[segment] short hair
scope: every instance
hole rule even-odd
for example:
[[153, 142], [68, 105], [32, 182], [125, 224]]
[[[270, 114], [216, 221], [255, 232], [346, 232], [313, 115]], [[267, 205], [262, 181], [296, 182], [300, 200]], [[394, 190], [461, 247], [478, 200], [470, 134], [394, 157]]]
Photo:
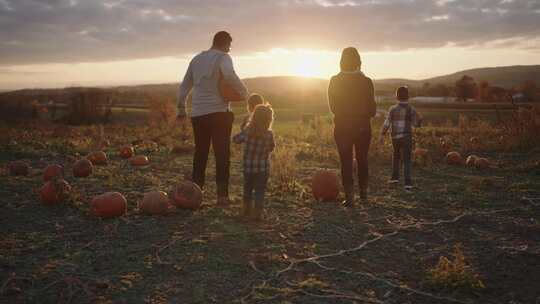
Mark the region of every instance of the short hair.
[[250, 110], [254, 110], [255, 107], [260, 104], [265, 104], [265, 101], [262, 95], [254, 93], [250, 95], [247, 101], [248, 109]]
[[220, 31], [216, 33], [213, 38], [213, 46], [220, 47], [226, 46], [228, 43], [232, 42], [232, 38], [230, 34], [228, 32], [224, 31]]
[[400, 86], [396, 91], [396, 98], [401, 101], [404, 100], [408, 100], [409, 98], [409, 90], [407, 86]]
[[361, 59], [359, 54], [356, 48], [352, 47], [348, 47], [344, 49], [343, 49], [341, 57], [340, 64], [341, 71], [353, 71], [361, 67]]

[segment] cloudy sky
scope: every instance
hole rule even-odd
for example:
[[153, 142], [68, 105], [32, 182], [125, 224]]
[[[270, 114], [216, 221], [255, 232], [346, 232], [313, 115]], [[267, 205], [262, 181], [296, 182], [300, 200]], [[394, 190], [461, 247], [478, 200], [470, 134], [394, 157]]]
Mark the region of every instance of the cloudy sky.
[[345, 46], [356, 46], [363, 58], [365, 72], [375, 78], [404, 77], [420, 79], [469, 68], [521, 64], [540, 64], [540, 0], [274, 0], [270, 1], [238, 0], [0, 0], [0, 89], [44, 86], [96, 85], [179, 81], [192, 55], [208, 48], [213, 34], [223, 28], [233, 35], [233, 56], [238, 73], [243, 77], [274, 75], [296, 75], [327, 77], [338, 71], [339, 52]]

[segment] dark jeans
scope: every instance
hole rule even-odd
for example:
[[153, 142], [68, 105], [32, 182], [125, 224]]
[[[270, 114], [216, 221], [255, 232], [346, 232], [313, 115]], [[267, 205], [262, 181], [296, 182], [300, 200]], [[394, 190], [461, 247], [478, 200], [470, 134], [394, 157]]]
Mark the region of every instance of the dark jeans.
[[341, 167], [342, 183], [345, 191], [353, 191], [354, 187], [353, 172], [353, 148], [356, 156], [358, 178], [360, 190], [363, 191], [367, 190], [368, 184], [368, 152], [371, 140], [371, 128], [369, 124], [358, 125], [357, 123], [353, 123], [349, 124], [336, 122], [334, 130], [334, 136], [340, 159]]
[[202, 188], [205, 182], [205, 173], [208, 157], [210, 145], [211, 143], [213, 148], [216, 162], [216, 178], [217, 192], [218, 196], [228, 196], [230, 157], [230, 139], [234, 117], [233, 112], [219, 112], [191, 118], [193, 129], [195, 145], [195, 150], [193, 162], [192, 180]]
[[245, 203], [251, 204], [254, 195], [255, 201], [255, 208], [263, 208], [264, 204], [264, 200], [267, 183], [269, 176], [268, 172], [261, 172], [259, 173], [244, 173], [244, 189], [243, 198]]
[[401, 163], [403, 163], [405, 181], [405, 185], [412, 185], [411, 178], [411, 160], [412, 140], [410, 136], [405, 136], [407, 137], [396, 139], [392, 139], [393, 151], [393, 167], [392, 180], [399, 180], [399, 174]]

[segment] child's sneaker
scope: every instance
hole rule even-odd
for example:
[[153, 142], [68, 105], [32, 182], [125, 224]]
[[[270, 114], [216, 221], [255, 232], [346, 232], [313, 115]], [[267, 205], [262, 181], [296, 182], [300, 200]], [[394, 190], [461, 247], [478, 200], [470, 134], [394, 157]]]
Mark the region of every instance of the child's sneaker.
[[406, 191], [412, 191], [413, 190], [413, 186], [411, 185], [405, 185], [404, 188]]
[[392, 179], [387, 183], [391, 184], [395, 184], [399, 183], [399, 180], [397, 179]]
[[257, 208], [256, 206], [253, 210], [253, 211], [250, 218], [255, 221], [262, 221], [263, 219], [263, 215], [262, 208]]

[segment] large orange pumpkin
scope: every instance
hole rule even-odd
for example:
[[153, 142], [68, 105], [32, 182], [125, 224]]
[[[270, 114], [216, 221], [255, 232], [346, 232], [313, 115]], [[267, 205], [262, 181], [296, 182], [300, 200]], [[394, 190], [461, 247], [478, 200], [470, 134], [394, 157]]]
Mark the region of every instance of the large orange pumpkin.
[[43, 175], [43, 179], [45, 182], [58, 178], [63, 178], [64, 176], [64, 170], [63, 166], [56, 164], [51, 164], [53, 165], [48, 165], [45, 169]]
[[190, 181], [183, 181], [178, 183], [170, 195], [171, 199], [171, 203], [175, 206], [180, 208], [191, 209], [198, 209], [202, 202], [202, 191], [198, 185]]
[[90, 160], [93, 165], [105, 165], [108, 163], [108, 159], [106, 153], [102, 151], [91, 152], [87, 157], [87, 159]]
[[91, 204], [91, 210], [92, 214], [98, 217], [105, 218], [109, 218], [121, 216], [126, 213], [127, 205], [127, 201], [125, 197], [121, 194], [117, 192], [106, 192], [106, 193], [96, 196], [92, 199]]
[[93, 166], [91, 162], [87, 159], [81, 159], [76, 162], [73, 166], [73, 175], [76, 177], [86, 177], [92, 174], [93, 168]]
[[29, 167], [27, 163], [22, 161], [13, 161], [9, 163], [8, 167], [10, 175], [17, 176], [24, 176], [28, 175], [29, 171]]
[[120, 157], [126, 159], [131, 158], [134, 154], [134, 148], [131, 146], [124, 146], [119, 149], [119, 153]]
[[136, 166], [144, 166], [149, 164], [149, 160], [147, 156], [142, 155], [138, 155], [131, 158], [130, 161], [131, 165]]
[[61, 179], [54, 180], [48, 181], [40, 188], [40, 196], [41, 202], [45, 205], [54, 205], [59, 204], [65, 201], [68, 197], [71, 191], [71, 187], [65, 180]]
[[484, 158], [477, 158], [475, 161], [474, 166], [479, 169], [484, 169], [489, 167], [490, 165], [490, 163], [488, 159]]
[[324, 170], [316, 173], [312, 180], [312, 191], [314, 196], [316, 200], [321, 201], [335, 201], [339, 194], [339, 180], [337, 175], [332, 171], [328, 170]]
[[467, 157], [466, 162], [465, 162], [467, 166], [474, 166], [475, 164], [475, 162], [478, 158], [479, 157], [475, 155], [471, 155]]
[[462, 158], [460, 154], [460, 153], [453, 151], [454, 152], [449, 152], [446, 156], [446, 160], [447, 164], [456, 165], [462, 164]]
[[167, 213], [169, 205], [169, 200], [168, 196], [165, 192], [159, 191], [154, 191], [145, 193], [143, 199], [139, 205], [140, 211], [144, 214], [155, 215], [159, 215]]

